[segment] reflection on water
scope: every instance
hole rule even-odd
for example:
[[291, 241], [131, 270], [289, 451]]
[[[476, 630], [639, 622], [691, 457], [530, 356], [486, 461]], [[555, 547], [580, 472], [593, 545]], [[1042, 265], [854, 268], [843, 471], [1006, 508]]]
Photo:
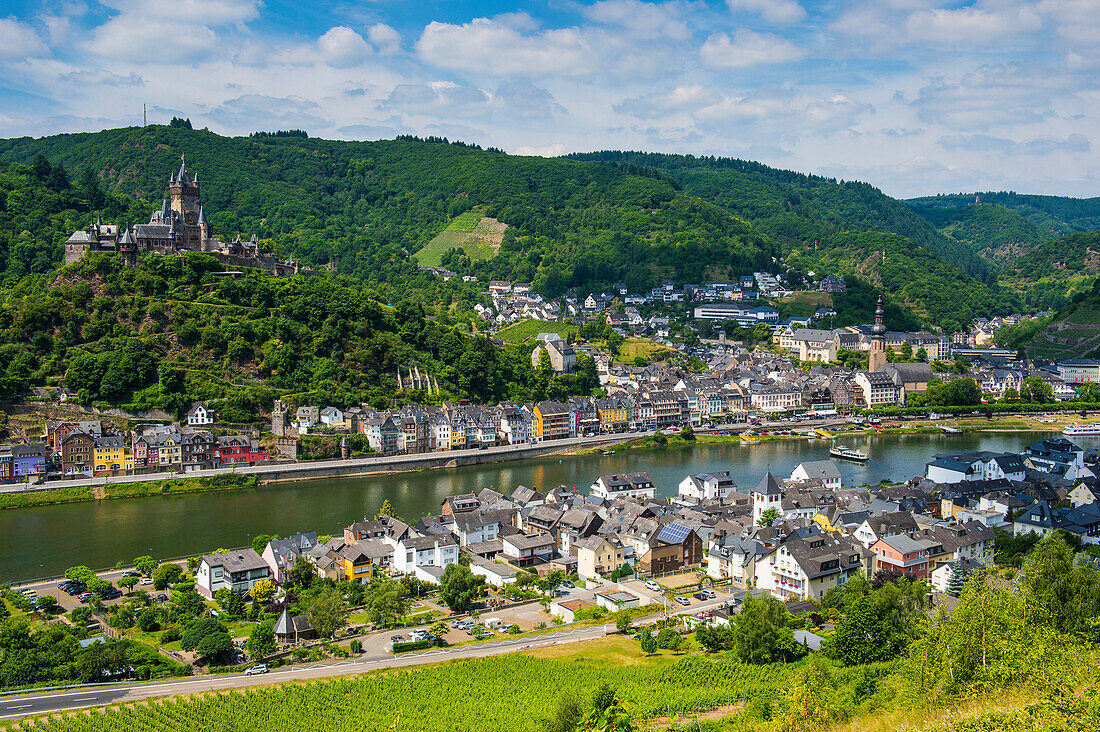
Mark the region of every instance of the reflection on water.
[[[160, 557], [198, 553], [219, 547], [242, 546], [258, 533], [288, 534], [308, 530], [335, 534], [352, 521], [374, 514], [387, 497], [406, 520], [437, 512], [444, 496], [489, 488], [508, 495], [520, 483], [543, 490], [562, 484], [584, 488], [603, 473], [649, 471], [661, 496], [674, 495], [679, 482], [688, 474], [729, 469], [742, 491], [754, 487], [766, 470], [785, 477], [801, 461], [827, 459], [830, 443], [822, 440], [798, 440], [745, 445], [734, 443], [574, 457], [550, 457], [520, 462], [384, 476], [290, 483], [239, 491], [107, 501], [0, 511], [0, 581], [59, 574], [76, 563], [103, 568], [148, 552]], [[875, 484], [883, 480], [905, 480], [923, 473], [925, 462], [936, 452], [965, 449], [1016, 451], [1046, 433], [1018, 432], [959, 435], [928, 434], [839, 437], [838, 443], [868, 452], [871, 459], [864, 465], [837, 460], [845, 485]], [[1096, 447], [1100, 439], [1078, 440]]]

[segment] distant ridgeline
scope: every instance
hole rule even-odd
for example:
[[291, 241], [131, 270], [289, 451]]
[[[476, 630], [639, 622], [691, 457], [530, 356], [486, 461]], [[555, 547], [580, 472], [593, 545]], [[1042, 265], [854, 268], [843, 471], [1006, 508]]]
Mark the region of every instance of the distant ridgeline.
[[212, 255], [224, 264], [262, 269], [274, 275], [294, 275], [303, 269], [293, 261], [280, 262], [274, 254], [261, 253], [256, 234], [244, 242], [238, 234], [235, 240], [226, 242], [212, 236], [201, 200], [198, 174], [192, 175], [182, 158], [179, 170], [169, 177], [169, 197], [163, 200], [161, 208], [153, 213], [148, 224], [141, 224], [125, 229], [116, 224], [103, 224], [98, 219], [85, 229], [75, 231], [64, 244], [64, 260], [66, 265], [80, 261], [91, 251], [120, 253], [125, 264], [133, 267], [139, 255], [149, 252], [168, 255], [191, 251]]

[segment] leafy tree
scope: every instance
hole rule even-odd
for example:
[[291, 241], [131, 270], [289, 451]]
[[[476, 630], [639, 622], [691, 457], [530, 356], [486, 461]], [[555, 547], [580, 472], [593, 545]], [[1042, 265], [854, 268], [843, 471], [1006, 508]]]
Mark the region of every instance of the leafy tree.
[[651, 634], [649, 630], [643, 630], [640, 640], [641, 651], [649, 656], [657, 652], [658, 646], [657, 639]]
[[172, 591], [170, 597], [171, 601], [182, 611], [189, 616], [194, 616], [203, 612], [206, 608], [202, 598], [196, 591], [193, 585], [189, 586], [182, 586], [181, 582]]
[[826, 665], [816, 658], [801, 669], [784, 695], [788, 706], [780, 720], [779, 729], [785, 732], [799, 732], [824, 729], [842, 718], [843, 710], [837, 703], [835, 696], [836, 684]]
[[181, 648], [188, 651], [197, 649], [200, 642], [208, 636], [218, 633], [227, 633], [226, 627], [221, 622], [216, 619], [207, 617], [197, 619], [188, 624], [184, 632], [180, 642]]
[[410, 604], [406, 588], [398, 580], [377, 580], [369, 585], [363, 599], [364, 608], [370, 622], [385, 627], [397, 624], [408, 613]]
[[474, 575], [469, 568], [455, 563], [446, 567], [441, 578], [439, 593], [440, 599], [454, 612], [464, 612], [469, 610], [477, 599], [484, 595], [485, 589], [485, 577]]
[[449, 628], [446, 622], [442, 620], [439, 620], [430, 627], [429, 632], [434, 636], [438, 638], [442, 638], [449, 632]]
[[131, 576], [129, 577], [122, 577], [117, 580], [118, 586], [128, 591], [128, 595], [133, 593], [133, 588], [138, 582], [138, 578]]
[[183, 573], [182, 567], [174, 563], [166, 563], [158, 566], [154, 569], [151, 576], [154, 581], [154, 587], [159, 590], [165, 590], [170, 584], [174, 584], [179, 581]]
[[328, 637], [347, 625], [347, 607], [343, 597], [334, 587], [325, 589], [310, 601], [308, 615], [311, 623], [320, 635]]
[[377, 520], [383, 517], [389, 517], [399, 519], [399, 518], [395, 510], [388, 498], [384, 499], [383, 503], [376, 514], [375, 519]]
[[731, 622], [733, 639], [738, 657], [745, 663], [770, 663], [791, 658], [797, 655], [799, 647], [794, 641], [792, 629], [788, 625], [791, 615], [780, 601], [769, 594], [758, 597], [747, 595], [740, 611]]
[[1096, 620], [1100, 615], [1100, 578], [1090, 567], [1074, 564], [1074, 552], [1060, 532], [1041, 538], [1023, 566], [1022, 588], [1033, 621], [1067, 634], [1080, 634], [1095, 639], [1099, 632]]
[[671, 628], [666, 627], [660, 630], [656, 638], [658, 648], [675, 651], [680, 648], [683, 639], [681, 635]]
[[88, 567], [84, 565], [79, 565], [66, 569], [64, 575], [66, 579], [80, 582], [86, 585], [97, 575]]
[[1048, 404], [1054, 402], [1053, 387], [1038, 376], [1030, 376], [1025, 378], [1021, 384], [1020, 391], [1021, 400], [1028, 403], [1041, 404]]
[[1084, 382], [1077, 387], [1077, 398], [1079, 401], [1093, 403], [1100, 402], [1100, 384], [1092, 382]]
[[134, 559], [134, 565], [136, 570], [146, 576], [151, 576], [153, 572], [159, 565], [159, 563], [156, 559], [149, 555], [143, 555]]
[[777, 508], [773, 507], [766, 510], [762, 513], [758, 522], [758, 525], [765, 527], [771, 526], [782, 517], [782, 512]]
[[269, 603], [274, 595], [276, 590], [274, 583], [268, 580], [259, 580], [254, 584], [249, 593], [255, 602], [265, 605]]
[[615, 615], [615, 622], [616, 628], [619, 633], [626, 634], [630, 632], [632, 628], [633, 617], [631, 613], [624, 610], [620, 610]]
[[708, 625], [702, 623], [697, 626], [695, 633], [696, 641], [708, 652], [712, 653], [730, 649], [734, 647], [735, 641], [732, 630], [729, 626]]
[[137, 617], [137, 624], [140, 630], [147, 633], [155, 631], [160, 628], [160, 615], [155, 609], [147, 608]]
[[195, 653], [203, 660], [210, 661], [221, 659], [233, 649], [233, 642], [227, 632], [223, 631], [219, 631], [207, 635], [201, 639], [194, 648]]
[[313, 566], [308, 560], [303, 557], [298, 557], [288, 572], [288, 583], [289, 583], [301, 589], [308, 589], [314, 582], [317, 578], [316, 572]]
[[277, 536], [268, 534], [259, 534], [252, 538], [251, 546], [258, 554], [262, 554], [270, 541], [278, 538]]
[[273, 629], [273, 624], [269, 621], [255, 626], [250, 633], [247, 643], [247, 649], [250, 657], [255, 660], [260, 660], [274, 653], [277, 647], [275, 635]]

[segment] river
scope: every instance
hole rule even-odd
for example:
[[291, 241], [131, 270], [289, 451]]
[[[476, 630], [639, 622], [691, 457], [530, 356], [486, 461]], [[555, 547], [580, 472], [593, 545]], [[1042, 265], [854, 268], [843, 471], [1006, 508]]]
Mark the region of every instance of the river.
[[[829, 443], [821, 440], [768, 441], [752, 446], [732, 443], [618, 452], [612, 455], [549, 457], [505, 463], [391, 475], [276, 484], [241, 490], [113, 500], [16, 509], [0, 511], [0, 582], [56, 576], [72, 565], [83, 564], [99, 569], [145, 554], [169, 558], [248, 544], [253, 535], [267, 533], [283, 536], [302, 530], [336, 535], [346, 524], [372, 516], [387, 497], [406, 521], [439, 511], [444, 496], [490, 488], [508, 494], [520, 484], [544, 490], [561, 484], [588, 487], [599, 474], [648, 470], [660, 496], [675, 495], [678, 483], [690, 473], [730, 470], [741, 491], [750, 491], [768, 469], [784, 478], [800, 462], [828, 458]], [[902, 481], [923, 473], [925, 464], [935, 452], [967, 449], [1017, 452], [1048, 432], [1001, 432], [961, 434], [896, 434], [839, 438], [837, 442], [869, 452], [871, 459], [863, 465], [837, 461], [846, 486], [874, 484], [884, 480]], [[1083, 446], [1095, 447], [1095, 438], [1080, 441]]]

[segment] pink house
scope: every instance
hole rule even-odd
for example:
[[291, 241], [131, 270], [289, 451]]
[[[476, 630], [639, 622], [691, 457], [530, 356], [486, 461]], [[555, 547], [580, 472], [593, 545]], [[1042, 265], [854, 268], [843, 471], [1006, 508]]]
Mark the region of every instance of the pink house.
[[927, 547], [905, 534], [884, 537], [875, 542], [869, 549], [874, 555], [875, 571], [885, 570], [903, 575], [913, 579], [926, 579], [929, 573]]

